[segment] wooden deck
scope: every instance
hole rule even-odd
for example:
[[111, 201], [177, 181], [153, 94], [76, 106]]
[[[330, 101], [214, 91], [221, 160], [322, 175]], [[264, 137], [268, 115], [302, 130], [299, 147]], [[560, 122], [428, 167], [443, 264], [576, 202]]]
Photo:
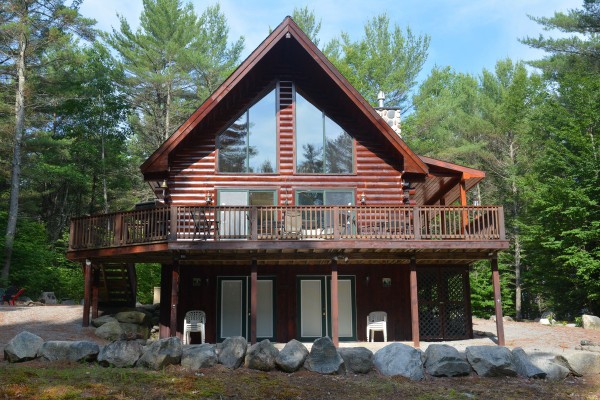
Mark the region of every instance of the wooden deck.
[[[363, 253], [363, 261], [373, 257], [367, 252], [403, 252], [429, 250], [440, 252], [473, 251], [497, 251], [507, 248], [504, 229], [503, 208], [498, 206], [409, 206], [387, 207], [351, 206], [263, 206], [258, 207], [230, 206], [197, 207], [191, 206], [171, 206], [75, 218], [72, 220], [68, 257], [72, 259], [133, 255], [150, 257], [167, 252], [179, 251], [202, 252], [196, 255], [206, 262], [212, 253], [228, 252], [218, 257], [233, 260], [243, 260], [260, 250], [266, 251], [304, 253], [307, 259], [331, 258], [330, 252]], [[478, 255], [461, 259], [467, 260], [482, 258]], [[390, 258], [382, 254], [375, 257], [380, 260]], [[279, 257], [271, 255], [266, 258], [272, 261]]]

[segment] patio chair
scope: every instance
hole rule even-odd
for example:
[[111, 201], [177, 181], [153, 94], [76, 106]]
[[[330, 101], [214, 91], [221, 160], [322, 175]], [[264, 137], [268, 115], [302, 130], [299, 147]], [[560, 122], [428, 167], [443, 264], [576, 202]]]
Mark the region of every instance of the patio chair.
[[192, 240], [196, 240], [196, 235], [200, 235], [203, 240], [207, 240], [211, 235], [212, 226], [212, 222], [208, 219], [206, 213], [204, 209], [197, 209], [192, 212], [192, 217], [194, 225], [194, 231]]
[[287, 210], [285, 212], [283, 230], [282, 235], [284, 238], [289, 237], [296, 238], [300, 238], [302, 235], [302, 215], [301, 211], [297, 210]]
[[183, 344], [190, 344], [190, 332], [200, 332], [201, 338], [201, 343], [204, 344], [205, 342], [205, 329], [206, 317], [204, 311], [198, 310], [191, 310], [186, 313], [184, 321]]
[[2, 303], [4, 303], [4, 301], [7, 301], [9, 305], [15, 306], [15, 301], [24, 293], [25, 289], [26, 288], [23, 288], [13, 295], [4, 295], [3, 298]]
[[370, 341], [374, 341], [374, 331], [382, 331], [384, 338], [384, 342], [387, 342], [387, 313], [383, 311], [375, 311], [368, 314], [367, 319], [367, 342], [371, 337]]

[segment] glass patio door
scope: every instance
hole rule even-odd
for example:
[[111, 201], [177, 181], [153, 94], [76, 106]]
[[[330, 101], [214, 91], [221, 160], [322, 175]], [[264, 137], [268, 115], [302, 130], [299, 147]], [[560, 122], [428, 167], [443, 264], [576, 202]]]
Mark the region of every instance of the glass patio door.
[[[242, 336], [249, 340], [250, 314], [250, 280], [248, 277], [218, 277], [218, 310], [217, 333], [218, 342], [233, 336]], [[257, 339], [261, 340], [266, 339], [275, 340], [275, 280], [271, 277], [260, 277], [257, 282]]]

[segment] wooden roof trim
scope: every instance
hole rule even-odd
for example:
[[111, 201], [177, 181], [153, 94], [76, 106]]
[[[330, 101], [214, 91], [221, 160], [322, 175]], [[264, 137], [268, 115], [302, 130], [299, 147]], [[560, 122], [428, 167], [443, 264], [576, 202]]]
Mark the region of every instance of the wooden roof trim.
[[[267, 52], [287, 34], [294, 34], [295, 38], [307, 52], [323, 69], [354, 103], [384, 135], [400, 153], [412, 160], [418, 169], [415, 173], [427, 173], [428, 169], [426, 163], [422, 161], [375, 111], [358, 92], [314, 44], [288, 15], [283, 21], [217, 89], [144, 163], [140, 167], [142, 173], [157, 172], [168, 164], [167, 156], [187, 135], [196, 126], [198, 121], [205, 117], [231, 89], [235, 85], [246, 76], [253, 66], [257, 64]], [[152, 168], [157, 163], [156, 168]]]
[[284, 21], [291, 32], [295, 34], [298, 41], [309, 53], [313, 58], [337, 84], [359, 109], [361, 109], [373, 124], [379, 128], [379, 129], [394, 146], [397, 150], [411, 159], [421, 171], [409, 171], [419, 173], [427, 173], [428, 169], [426, 165], [406, 144], [400, 137], [383, 119], [355, 88], [349, 82], [316, 46], [288, 15]]
[[433, 166], [447, 170], [450, 174], [455, 173], [460, 173], [465, 180], [470, 179], [478, 179], [478, 181], [482, 180], [487, 174], [483, 171], [439, 160], [424, 156], [418, 156], [422, 161], [428, 165]]

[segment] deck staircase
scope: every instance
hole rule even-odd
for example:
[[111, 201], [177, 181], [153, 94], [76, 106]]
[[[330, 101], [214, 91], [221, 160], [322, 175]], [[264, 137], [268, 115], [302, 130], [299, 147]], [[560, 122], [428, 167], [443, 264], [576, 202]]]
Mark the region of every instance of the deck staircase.
[[98, 273], [98, 277], [96, 281], [98, 285], [98, 305], [100, 309], [109, 309], [125, 307], [135, 307], [136, 301], [137, 282], [135, 268], [135, 264], [123, 263], [106, 263], [101, 265]]

